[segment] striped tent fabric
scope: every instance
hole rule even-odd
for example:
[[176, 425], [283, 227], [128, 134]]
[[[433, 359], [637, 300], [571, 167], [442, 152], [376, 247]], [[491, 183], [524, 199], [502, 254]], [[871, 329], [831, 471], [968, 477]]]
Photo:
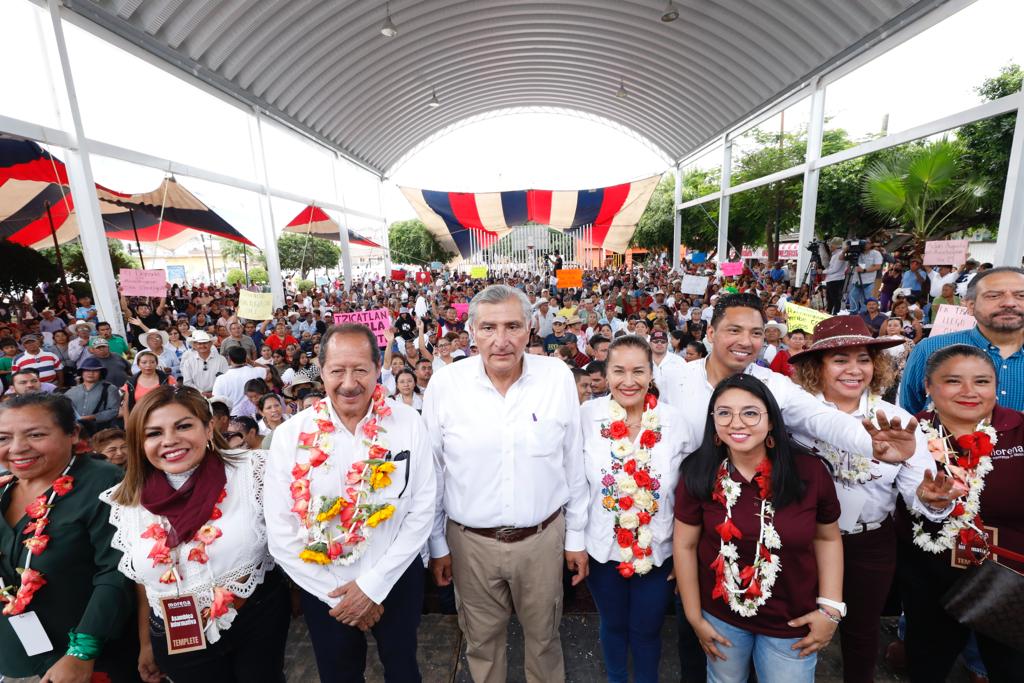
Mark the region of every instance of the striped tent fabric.
[[445, 192], [402, 187], [401, 191], [430, 231], [446, 249], [465, 258], [471, 253], [474, 243], [477, 248], [487, 248], [516, 227], [534, 223], [580, 235], [588, 228], [594, 245], [620, 254], [625, 251], [638, 223], [661, 177], [652, 177], [602, 188], [570, 191], [552, 190], [527, 190], [481, 193]]
[[[305, 208], [285, 226], [284, 232], [294, 233], [313, 236], [340, 242], [341, 238], [340, 227], [323, 209], [310, 205]], [[381, 248], [380, 245], [348, 228], [349, 243], [374, 248]]]
[[[0, 137], [0, 238], [37, 249], [53, 246], [53, 241], [46, 209], [48, 204], [59, 244], [70, 242], [78, 237], [79, 231], [65, 165], [32, 141]], [[131, 195], [114, 191], [97, 184], [96, 189], [106, 237], [134, 241], [137, 229], [139, 241], [172, 250], [202, 232], [253, 245], [250, 241], [172, 178], [166, 180], [153, 192]], [[160, 215], [161, 201], [165, 202], [162, 220]]]

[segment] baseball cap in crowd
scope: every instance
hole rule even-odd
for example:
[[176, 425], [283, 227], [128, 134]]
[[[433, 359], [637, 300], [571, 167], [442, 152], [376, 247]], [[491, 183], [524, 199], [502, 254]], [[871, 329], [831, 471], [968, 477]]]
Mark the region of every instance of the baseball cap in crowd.
[[784, 337], [787, 333], [787, 325], [774, 321], [770, 321], [765, 325], [765, 329], [773, 328], [779, 331], [780, 336]]
[[650, 340], [652, 343], [657, 341], [662, 342], [668, 342], [668, 337], [667, 333], [663, 330], [658, 329], [651, 332], [650, 336]]
[[99, 346], [109, 347], [109, 344], [108, 340], [102, 337], [96, 337], [91, 340], [90, 347], [92, 348], [101, 347]]
[[869, 297], [865, 299], [865, 303], [870, 302], [874, 302], [878, 303], [878, 299], [873, 297]]
[[541, 297], [543, 298], [537, 298], [536, 305], [546, 304], [549, 303], [549, 299]]
[[556, 316], [553, 320], [553, 324], [566, 324], [567, 321], [565, 317], [558, 315], [560, 316]]
[[573, 316], [567, 320], [567, 324], [570, 325], [580, 324], [582, 323], [581, 319], [577, 316], [573, 315], [575, 316]]
[[30, 334], [25, 334], [21, 336], [21, 342], [30, 341], [42, 341], [39, 335], [32, 333], [28, 333]]

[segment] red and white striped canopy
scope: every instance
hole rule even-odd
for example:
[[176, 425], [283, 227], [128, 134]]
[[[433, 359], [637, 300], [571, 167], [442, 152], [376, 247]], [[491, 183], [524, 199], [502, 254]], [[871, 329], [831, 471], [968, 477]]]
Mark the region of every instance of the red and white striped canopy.
[[[341, 238], [340, 227], [322, 208], [311, 205], [305, 208], [285, 226], [284, 232], [288, 232], [312, 236], [340, 242]], [[369, 247], [380, 248], [380, 245], [348, 228], [349, 243]]]

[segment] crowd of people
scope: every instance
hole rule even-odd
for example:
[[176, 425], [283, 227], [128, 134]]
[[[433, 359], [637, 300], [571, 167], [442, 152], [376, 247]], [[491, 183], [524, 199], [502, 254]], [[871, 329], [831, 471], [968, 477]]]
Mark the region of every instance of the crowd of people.
[[[582, 288], [560, 288], [554, 271], [480, 279], [440, 272], [415, 282], [369, 277], [345, 291], [338, 283], [289, 295], [268, 321], [238, 318], [239, 286], [173, 285], [160, 300], [121, 296], [120, 336], [87, 297], [42, 290], [3, 305], [0, 333], [0, 511], [0, 676], [54, 683], [94, 681], [282, 681], [290, 621], [304, 618], [322, 681], [362, 681], [371, 631], [388, 681], [418, 681], [417, 631], [428, 584], [453, 592], [470, 675], [478, 683], [507, 679], [506, 630], [513, 610], [523, 628], [526, 680], [553, 683], [567, 678], [559, 628], [566, 594], [585, 582], [599, 614], [601, 650], [609, 681], [658, 681], [664, 619], [675, 613], [683, 681], [813, 681], [819, 652], [839, 633], [844, 681], [874, 681], [882, 614], [904, 614], [888, 658], [916, 683], [943, 681], [961, 656], [975, 676], [998, 682], [1024, 680], [1021, 643], [948, 608], [949, 598], [971, 590], [962, 580], [989, 562], [1024, 571], [1024, 381], [1024, 269], [975, 264], [926, 270], [915, 257], [905, 264], [869, 243], [856, 260], [838, 240], [819, 284], [801, 284], [783, 264], [752, 263], [739, 276], [722, 278], [711, 263], [686, 263], [679, 273], [660, 263], [584, 270]], [[930, 335], [938, 305], [963, 303], [978, 323], [965, 331]], [[333, 315], [384, 308], [391, 323], [379, 333]], [[809, 330], [792, 325], [786, 311], [790, 303], [833, 313]], [[684, 274], [708, 277], [704, 292], [684, 292]]]

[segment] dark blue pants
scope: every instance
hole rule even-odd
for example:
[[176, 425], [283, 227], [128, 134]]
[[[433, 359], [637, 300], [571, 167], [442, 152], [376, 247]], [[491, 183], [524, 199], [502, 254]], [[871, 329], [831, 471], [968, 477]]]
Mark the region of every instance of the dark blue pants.
[[[417, 630], [423, 605], [424, 569], [422, 562], [417, 555], [383, 602], [383, 616], [372, 629], [387, 683], [419, 683], [421, 679], [417, 663]], [[342, 624], [329, 614], [329, 606], [303, 590], [301, 598], [304, 615], [313, 646], [321, 683], [363, 683], [366, 664], [367, 643], [365, 634], [358, 628]]]
[[667, 580], [671, 570], [671, 560], [659, 567], [655, 567], [647, 574], [626, 579], [619, 574], [616, 562], [598, 563], [591, 557], [588, 585], [600, 614], [600, 637], [609, 683], [629, 682], [628, 659], [632, 653], [634, 679], [636, 683], [657, 683], [661, 650], [661, 626], [672, 595], [674, 583]]

